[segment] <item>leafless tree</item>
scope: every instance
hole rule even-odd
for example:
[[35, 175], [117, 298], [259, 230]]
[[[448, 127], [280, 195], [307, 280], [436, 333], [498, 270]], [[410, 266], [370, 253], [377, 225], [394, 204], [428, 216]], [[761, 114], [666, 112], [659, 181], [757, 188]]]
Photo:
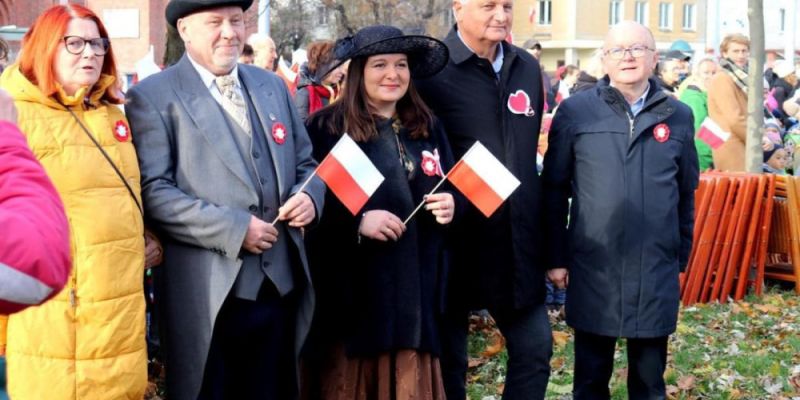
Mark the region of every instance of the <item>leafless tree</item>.
[[748, 110], [745, 164], [745, 169], [750, 172], [758, 173], [762, 171], [763, 156], [762, 141], [764, 115], [763, 110], [763, 79], [762, 75], [765, 51], [763, 5], [762, 0], [748, 0], [748, 13], [750, 32], [750, 55], [748, 67]]

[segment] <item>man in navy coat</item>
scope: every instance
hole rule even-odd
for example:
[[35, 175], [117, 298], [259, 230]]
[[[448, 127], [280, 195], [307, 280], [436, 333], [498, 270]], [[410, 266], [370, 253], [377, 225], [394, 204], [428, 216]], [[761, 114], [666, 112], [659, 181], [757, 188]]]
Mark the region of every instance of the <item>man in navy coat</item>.
[[612, 28], [605, 39], [603, 61], [608, 76], [599, 82], [597, 87], [570, 97], [559, 108], [552, 124], [543, 173], [547, 225], [549, 278], [560, 287], [567, 285], [566, 321], [576, 331], [574, 399], [608, 399], [616, 338], [627, 338], [628, 356], [628, 392], [631, 399], [665, 399], [664, 375], [668, 336], [675, 331], [679, 304], [679, 272], [686, 268], [692, 243], [694, 199], [698, 176], [692, 117], [689, 108], [663, 92], [651, 75], [658, 58], [652, 33], [642, 25], [627, 20]]
[[449, 49], [450, 59], [445, 69], [432, 78], [414, 81], [425, 101], [444, 124], [455, 158], [460, 159], [476, 141], [480, 141], [521, 183], [501, 207], [488, 218], [470, 204], [452, 228], [454, 241], [447, 299], [447, 310], [441, 332], [443, 338], [442, 371], [447, 398], [464, 399], [466, 392], [468, 310], [488, 309], [506, 340], [509, 358], [503, 399], [542, 399], [545, 395], [550, 369], [549, 363], [552, 352], [552, 337], [545, 307], [545, 270], [541, 248], [543, 238], [541, 206], [541, 183], [536, 164], [536, 153], [544, 101], [540, 65], [528, 52], [505, 41], [511, 29], [513, 1], [455, 0], [452, 5], [457, 24], [444, 40]]

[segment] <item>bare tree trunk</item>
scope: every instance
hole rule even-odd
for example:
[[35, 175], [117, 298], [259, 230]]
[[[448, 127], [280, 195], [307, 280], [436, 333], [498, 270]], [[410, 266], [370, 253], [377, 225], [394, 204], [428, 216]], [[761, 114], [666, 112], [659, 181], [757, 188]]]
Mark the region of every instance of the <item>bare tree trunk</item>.
[[356, 28], [351, 23], [348, 17], [346, 9], [344, 5], [340, 2], [333, 0], [322, 0], [323, 4], [330, 9], [334, 10], [338, 15], [337, 19], [344, 30], [348, 35], [352, 35], [356, 32]]
[[182, 56], [185, 50], [184, 44], [177, 30], [168, 24], [167, 29], [166, 51], [165, 50], [163, 63], [165, 67], [172, 65], [178, 62]]
[[745, 167], [746, 171], [757, 173], [762, 172], [763, 152], [761, 145], [764, 116], [763, 109], [763, 75], [764, 49], [765, 45], [764, 38], [764, 28], [763, 5], [762, 0], [748, 0], [748, 14], [750, 30], [750, 56], [748, 66], [748, 107], [747, 130], [745, 157]]

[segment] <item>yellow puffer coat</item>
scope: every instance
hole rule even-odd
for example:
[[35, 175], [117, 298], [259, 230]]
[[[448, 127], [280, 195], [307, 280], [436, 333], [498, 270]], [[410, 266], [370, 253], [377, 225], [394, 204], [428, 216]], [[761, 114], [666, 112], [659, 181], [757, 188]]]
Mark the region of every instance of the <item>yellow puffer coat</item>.
[[[47, 97], [19, 71], [15, 65], [5, 70], [0, 79], [0, 86], [12, 94], [19, 114], [19, 126], [26, 135], [31, 148], [51, 178], [63, 200], [70, 226], [73, 269], [66, 288], [48, 303], [10, 316], [7, 321], [8, 392], [11, 398], [17, 400], [42, 399], [142, 399], [147, 382], [145, 330], [145, 306], [142, 287], [144, 260], [143, 220], [135, 202], [114, 170], [71, 115], [53, 97]], [[140, 192], [140, 179], [137, 160], [125, 117], [118, 107], [99, 102], [105, 91], [112, 89], [115, 78], [103, 75], [89, 98], [98, 108], [84, 109], [82, 100], [87, 89], [81, 89], [72, 97], [59, 93], [60, 101], [69, 106], [101, 145], [126, 178], [137, 196]], [[128, 135], [121, 140], [115, 136], [114, 129]]]

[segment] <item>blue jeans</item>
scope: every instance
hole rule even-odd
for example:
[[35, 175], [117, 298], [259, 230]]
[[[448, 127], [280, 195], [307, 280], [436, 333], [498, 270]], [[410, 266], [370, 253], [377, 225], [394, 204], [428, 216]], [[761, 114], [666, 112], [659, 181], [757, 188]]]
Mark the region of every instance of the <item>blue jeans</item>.
[[566, 300], [566, 289], [564, 288], [560, 289], [555, 287], [549, 280], [546, 280], [546, 285], [547, 291], [545, 304], [550, 305], [564, 305]]
[[[502, 400], [535, 399], [544, 399], [550, 372], [550, 359], [552, 355], [552, 333], [545, 306], [537, 305], [523, 310], [489, 310], [499, 329], [505, 338], [508, 351], [507, 373]], [[464, 313], [453, 313], [444, 316], [440, 326], [442, 346], [442, 353], [440, 361], [447, 399], [466, 399], [468, 315]]]

